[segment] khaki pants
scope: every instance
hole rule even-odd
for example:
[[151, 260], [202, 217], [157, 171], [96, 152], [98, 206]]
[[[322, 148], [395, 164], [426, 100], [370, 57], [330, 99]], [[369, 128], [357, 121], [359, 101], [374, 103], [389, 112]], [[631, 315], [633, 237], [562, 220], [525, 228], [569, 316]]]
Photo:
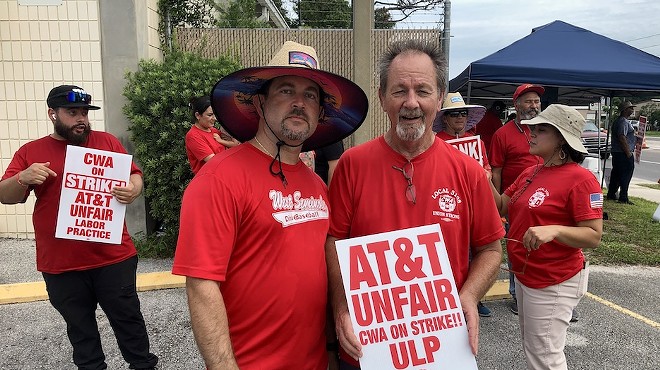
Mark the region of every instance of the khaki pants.
[[515, 279], [516, 291], [522, 340], [528, 369], [533, 370], [547, 369], [552, 370], [567, 370], [566, 358], [564, 353], [567, 331], [572, 312], [586, 292], [588, 283], [589, 268], [588, 264], [573, 277], [559, 284], [541, 289], [535, 289], [527, 287]]

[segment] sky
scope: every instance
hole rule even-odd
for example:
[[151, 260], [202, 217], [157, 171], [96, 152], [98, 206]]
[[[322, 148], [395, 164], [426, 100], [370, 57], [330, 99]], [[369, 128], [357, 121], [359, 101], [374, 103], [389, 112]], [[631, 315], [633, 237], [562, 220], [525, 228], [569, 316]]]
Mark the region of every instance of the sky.
[[[558, 20], [571, 24], [619, 41], [625, 42], [650, 54], [660, 57], [660, 0], [654, 0], [520, 0], [451, 0], [450, 31], [450, 78], [456, 77], [472, 62], [487, 56], [530, 34], [532, 29]], [[411, 22], [412, 28], [420, 28], [422, 16], [415, 16], [415, 21]], [[441, 12], [435, 11], [434, 19]]]

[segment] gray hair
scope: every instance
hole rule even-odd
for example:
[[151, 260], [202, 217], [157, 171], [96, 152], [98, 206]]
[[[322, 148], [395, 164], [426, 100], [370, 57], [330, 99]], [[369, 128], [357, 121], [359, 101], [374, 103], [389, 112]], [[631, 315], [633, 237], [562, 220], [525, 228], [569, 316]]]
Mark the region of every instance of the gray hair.
[[445, 92], [447, 86], [446, 73], [447, 66], [444, 54], [436, 44], [429, 42], [416, 39], [408, 39], [394, 42], [390, 44], [385, 52], [379, 60], [378, 65], [380, 80], [380, 90], [383, 91], [387, 88], [387, 81], [389, 69], [393, 60], [399, 55], [405, 53], [422, 53], [428, 55], [435, 67], [437, 87], [440, 94]]

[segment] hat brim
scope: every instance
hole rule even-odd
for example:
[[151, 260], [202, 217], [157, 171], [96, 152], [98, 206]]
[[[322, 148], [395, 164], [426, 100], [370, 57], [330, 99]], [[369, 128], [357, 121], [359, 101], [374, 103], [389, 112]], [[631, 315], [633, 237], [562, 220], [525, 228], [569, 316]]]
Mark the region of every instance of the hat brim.
[[570, 147], [579, 152], [584, 154], [588, 154], [587, 150], [584, 146], [580, 137], [577, 137], [566, 130], [558, 126], [553, 122], [539, 115], [529, 120], [522, 120], [520, 123], [524, 125], [532, 125], [543, 124], [543, 123], [551, 125], [557, 129]]
[[51, 108], [55, 109], [60, 108], [86, 108], [90, 110], [97, 110], [101, 109], [100, 107], [92, 105], [90, 105], [82, 103], [70, 103], [66, 104], [60, 105]]
[[363, 90], [355, 83], [341, 76], [321, 70], [299, 67], [266, 67], [247, 68], [237, 71], [226, 76], [216, 83], [211, 92], [211, 105], [217, 119], [230, 135], [242, 142], [248, 141], [255, 137], [259, 123], [259, 116], [252, 102], [252, 97], [257, 94], [263, 85], [273, 78], [285, 76], [297, 76], [309, 79], [317, 83], [323, 91], [323, 100], [321, 104], [324, 114], [315, 131], [302, 145], [302, 151], [307, 151], [324, 147], [344, 139], [357, 130], [365, 119], [368, 111], [368, 99]]
[[486, 108], [482, 106], [478, 105], [467, 105], [459, 107], [443, 108], [437, 114], [433, 124], [433, 132], [439, 132], [444, 130], [444, 123], [442, 119], [445, 113], [454, 110], [460, 110], [467, 109], [468, 113], [466, 125], [464, 131], [469, 131], [473, 129], [481, 120], [485, 114]]

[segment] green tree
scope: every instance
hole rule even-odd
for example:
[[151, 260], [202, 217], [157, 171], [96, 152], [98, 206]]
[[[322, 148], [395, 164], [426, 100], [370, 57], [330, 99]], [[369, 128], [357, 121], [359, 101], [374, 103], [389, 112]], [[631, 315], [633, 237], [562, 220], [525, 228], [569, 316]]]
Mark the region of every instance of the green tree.
[[290, 16], [288, 10], [284, 7], [283, 2], [282, 0], [273, 0], [273, 2], [277, 8], [279, 10], [285, 21], [291, 28], [294, 22], [294, 21]]
[[173, 48], [171, 44], [172, 38], [172, 31], [178, 27], [188, 27], [203, 28], [212, 26], [215, 21], [213, 15], [213, 11], [215, 4], [214, 0], [158, 0], [158, 7], [160, 18], [158, 27], [161, 44], [164, 50], [168, 51]]
[[393, 20], [389, 11], [387, 8], [382, 7], [377, 9], [376, 7], [374, 16], [375, 26], [376, 29], [391, 29], [397, 24]]
[[352, 27], [352, 8], [346, 0], [298, 0], [294, 5], [293, 9], [297, 16], [297, 21], [294, 25], [298, 28], [307, 28], [324, 29], [328, 28], [333, 29], [347, 29]]
[[660, 123], [660, 104], [656, 103], [652, 103], [646, 105], [640, 109], [640, 115], [647, 117], [647, 130], [658, 130]]
[[[352, 10], [352, 6], [345, 0], [294, 0], [293, 6], [293, 10], [296, 16], [290, 25], [292, 28], [296, 28], [337, 29], [349, 29], [353, 27], [352, 19], [353, 15]], [[389, 29], [393, 28], [396, 22], [393, 21], [389, 12], [386, 7], [380, 7], [375, 10], [374, 16], [375, 28], [385, 29]]]
[[227, 56], [214, 59], [207, 59], [195, 54], [176, 51], [167, 54], [162, 62], [142, 59], [137, 72], [128, 72], [125, 77], [127, 82], [122, 93], [129, 101], [123, 108], [124, 113], [130, 122], [131, 139], [135, 145], [135, 152], [144, 173], [145, 189], [145, 196], [150, 207], [150, 214], [165, 225], [165, 235], [151, 235], [145, 241], [136, 243], [142, 256], [168, 256], [173, 253], [178, 234], [180, 205], [183, 192], [193, 176], [186, 158], [184, 138], [191, 125], [192, 114], [188, 104], [191, 97], [209, 94], [215, 83], [221, 78], [242, 67], [237, 61]]
[[268, 22], [258, 20], [255, 15], [257, 4], [257, 0], [233, 0], [224, 5], [215, 5], [219, 15], [215, 25], [222, 28], [270, 28]]

